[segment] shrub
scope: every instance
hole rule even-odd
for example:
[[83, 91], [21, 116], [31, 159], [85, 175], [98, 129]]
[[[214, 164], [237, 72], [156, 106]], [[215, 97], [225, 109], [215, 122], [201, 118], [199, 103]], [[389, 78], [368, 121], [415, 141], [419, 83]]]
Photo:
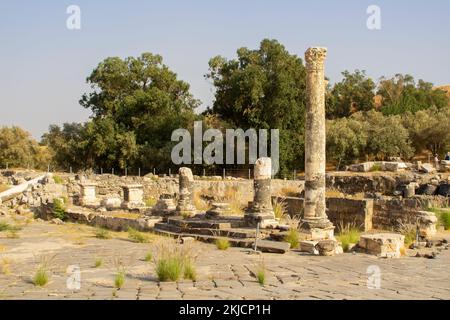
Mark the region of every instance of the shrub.
[[284, 239], [286, 243], [287, 242], [290, 243], [290, 247], [293, 248], [297, 248], [299, 245], [299, 240], [300, 236], [298, 230], [293, 228], [290, 228]]
[[215, 242], [217, 249], [222, 250], [226, 250], [230, 247], [230, 243], [228, 239], [223, 238], [219, 238], [215, 240]]
[[65, 214], [65, 208], [63, 200], [58, 198], [54, 198], [56, 199], [53, 199], [53, 213], [54, 217], [60, 219], [60, 220], [64, 220], [66, 215]]
[[141, 243], [147, 243], [150, 241], [149, 236], [130, 227], [128, 229], [128, 238], [134, 242]]
[[340, 225], [342, 226], [339, 227], [339, 232], [337, 236], [337, 239], [342, 243], [342, 247], [345, 253], [349, 250], [350, 246], [350, 244], [355, 244], [359, 242], [360, 234], [360, 230], [353, 225], [349, 224], [345, 226]]
[[101, 228], [97, 228], [95, 232], [95, 237], [99, 239], [111, 239], [112, 237], [109, 231], [105, 229]]
[[443, 226], [445, 230], [449, 230], [450, 228], [450, 211], [445, 210], [436, 208], [429, 209], [437, 215], [439, 225]]

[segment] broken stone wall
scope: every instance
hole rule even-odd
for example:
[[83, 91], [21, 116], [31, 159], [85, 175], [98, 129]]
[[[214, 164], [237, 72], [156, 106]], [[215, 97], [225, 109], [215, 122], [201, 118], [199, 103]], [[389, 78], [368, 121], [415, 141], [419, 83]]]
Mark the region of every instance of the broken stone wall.
[[387, 230], [398, 227], [402, 225], [412, 224], [415, 225], [420, 211], [430, 207], [443, 207], [448, 203], [448, 199], [441, 197], [428, 197], [420, 196], [422, 197], [408, 198], [410, 199], [390, 198], [378, 199], [374, 200], [373, 217], [372, 223], [375, 229], [387, 229]]

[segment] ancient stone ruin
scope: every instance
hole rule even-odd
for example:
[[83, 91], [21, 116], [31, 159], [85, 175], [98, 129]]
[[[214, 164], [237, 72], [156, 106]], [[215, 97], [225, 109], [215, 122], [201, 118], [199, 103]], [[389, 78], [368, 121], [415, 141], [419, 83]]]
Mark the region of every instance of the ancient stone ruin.
[[[225, 239], [232, 245], [265, 252], [282, 253], [292, 250], [299, 254], [329, 256], [343, 252], [338, 236], [342, 226], [352, 226], [362, 233], [357, 243], [351, 243], [351, 251], [396, 258], [402, 255], [419, 256], [425, 246], [431, 251], [439, 233], [436, 215], [426, 208], [448, 206], [450, 193], [450, 175], [424, 163], [409, 164], [395, 157], [386, 161], [360, 163], [349, 166], [346, 171], [326, 173], [325, 134], [325, 77], [324, 64], [327, 53], [326, 48], [314, 47], [308, 49], [305, 54], [307, 77], [307, 98], [305, 140], [305, 174], [290, 180], [273, 179], [271, 158], [261, 157], [255, 162], [253, 180], [224, 176], [196, 177], [190, 168], [181, 167], [177, 175], [118, 176], [111, 174], [61, 174], [65, 183], [55, 183], [51, 174], [27, 176], [21, 172], [4, 171], [0, 177], [13, 188], [0, 193], [0, 215], [5, 215], [12, 210], [19, 214], [28, 210], [35, 212], [36, 216], [46, 220], [54, 220], [55, 199], [64, 200], [66, 220], [117, 230], [133, 229], [172, 236], [178, 239], [193, 238], [207, 242]], [[416, 235], [414, 241], [405, 248], [405, 226]], [[299, 244], [290, 244], [286, 239], [291, 232], [298, 232]], [[374, 166], [379, 170], [375, 175], [372, 171]], [[278, 203], [276, 216], [274, 203]], [[440, 170], [448, 164], [442, 163]]]

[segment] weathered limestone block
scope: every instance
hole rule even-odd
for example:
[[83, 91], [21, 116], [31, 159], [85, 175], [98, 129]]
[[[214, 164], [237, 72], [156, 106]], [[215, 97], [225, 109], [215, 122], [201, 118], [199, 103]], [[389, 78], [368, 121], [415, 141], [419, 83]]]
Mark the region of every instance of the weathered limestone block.
[[372, 168], [374, 166], [374, 162], [363, 162], [365, 163], [360, 163], [351, 165], [347, 168], [349, 168], [349, 171], [356, 172], [369, 172]]
[[420, 211], [419, 210], [417, 219], [419, 230], [420, 236], [427, 239], [435, 235], [437, 231], [436, 228], [436, 224], [438, 220], [436, 216], [433, 212], [424, 211]]
[[161, 215], [165, 216], [166, 215], [170, 215], [174, 214], [176, 210], [176, 206], [174, 201], [173, 194], [162, 194], [159, 199], [158, 201], [152, 209], [151, 212], [152, 215]]
[[244, 217], [244, 219], [249, 226], [254, 226], [259, 222], [261, 227], [264, 228], [277, 225], [279, 223], [275, 220], [275, 216], [273, 210], [271, 196], [271, 181], [272, 169], [271, 158], [264, 157], [259, 159], [255, 162], [254, 171], [254, 197]]
[[110, 197], [112, 198], [107, 198], [102, 200], [101, 203], [101, 205], [110, 211], [121, 208], [122, 202], [121, 198], [117, 197]]
[[179, 168], [179, 197], [177, 206], [176, 211], [177, 214], [187, 216], [191, 216], [196, 215], [197, 211], [194, 204], [194, 187], [193, 189], [194, 184], [194, 180], [193, 175], [191, 169], [185, 167]]
[[360, 248], [364, 249], [366, 253], [376, 255], [380, 257], [391, 258], [399, 258], [401, 255], [400, 249], [404, 247], [404, 241], [405, 237], [401, 234], [389, 233], [380, 233], [376, 234], [370, 234], [362, 235], [358, 244]]
[[85, 181], [85, 182], [80, 184], [80, 193], [79, 204], [82, 206], [91, 207], [95, 207], [99, 205], [100, 203], [96, 196], [96, 184], [92, 182]]
[[303, 252], [309, 253], [315, 255], [319, 255], [319, 251], [316, 247], [316, 246], [318, 243], [318, 241], [305, 240], [300, 242], [300, 251]]
[[339, 246], [338, 242], [335, 240], [322, 240], [317, 243], [316, 247], [319, 253], [319, 255], [324, 256], [332, 256], [336, 254], [337, 249]]
[[426, 163], [423, 164], [422, 163], [419, 170], [426, 173], [431, 173], [436, 172], [436, 168], [433, 167], [433, 165]]
[[143, 201], [143, 186], [140, 184], [130, 184], [132, 185], [127, 185], [123, 186], [124, 200], [122, 204], [122, 208], [128, 209], [132, 209], [144, 207], [146, 205]]

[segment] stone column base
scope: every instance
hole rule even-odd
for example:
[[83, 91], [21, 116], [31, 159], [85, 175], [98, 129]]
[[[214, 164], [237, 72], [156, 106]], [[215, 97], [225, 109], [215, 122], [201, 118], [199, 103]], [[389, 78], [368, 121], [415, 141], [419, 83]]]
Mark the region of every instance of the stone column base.
[[244, 215], [244, 220], [246, 225], [250, 227], [256, 227], [259, 222], [260, 224], [260, 228], [274, 228], [278, 226], [279, 222], [275, 219], [273, 214], [263, 213], [248, 213]]
[[299, 228], [300, 238], [303, 240], [313, 240], [311, 241], [320, 240], [335, 240], [334, 233], [334, 226], [330, 226], [325, 228], [312, 228], [304, 227], [303, 225]]

